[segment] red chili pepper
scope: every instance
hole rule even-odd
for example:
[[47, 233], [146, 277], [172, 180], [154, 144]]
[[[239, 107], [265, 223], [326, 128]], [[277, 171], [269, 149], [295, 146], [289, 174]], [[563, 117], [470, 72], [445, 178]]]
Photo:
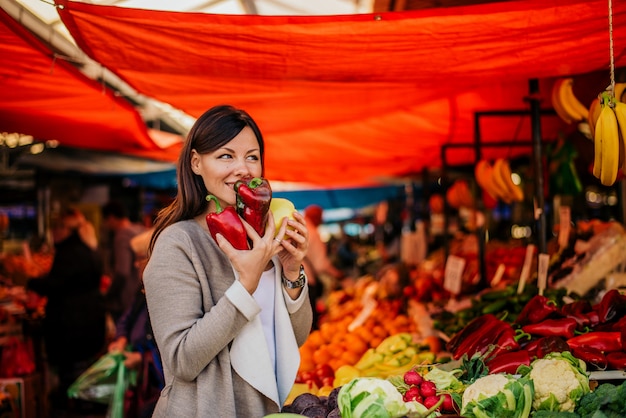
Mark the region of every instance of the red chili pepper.
[[611, 369], [618, 369], [622, 370], [626, 369], [626, 352], [622, 351], [618, 351], [614, 352], [611, 352], [606, 355], [607, 362]]
[[446, 345], [447, 350], [453, 354], [459, 352], [461, 345], [468, 346], [483, 333], [489, 329], [493, 323], [497, 322], [499, 320], [492, 314], [486, 314], [475, 318], [462, 329], [452, 336]]
[[224, 236], [233, 247], [240, 250], [244, 250], [249, 249], [248, 245], [247, 234], [244, 226], [234, 207], [230, 206], [222, 210], [222, 208], [216, 196], [209, 194], [206, 198], [208, 201], [213, 200], [216, 205], [216, 212], [207, 214], [206, 221], [209, 231], [214, 240], [216, 240], [216, 234], [219, 233]]
[[524, 325], [540, 322], [559, 310], [555, 302], [542, 295], [537, 294], [533, 297], [524, 307], [516, 319], [515, 323], [523, 326]]
[[[499, 352], [515, 348], [510, 343], [500, 340], [502, 335], [509, 331], [515, 336], [515, 332], [509, 324], [492, 316], [487, 318], [482, 321], [482, 325], [459, 344], [456, 350], [450, 350], [455, 359], [459, 359], [465, 354], [470, 357], [477, 353], [485, 354], [492, 346], [494, 350]], [[501, 344], [500, 349], [498, 344]]]
[[593, 331], [588, 333], [576, 336], [567, 340], [568, 344], [572, 350], [581, 347], [590, 347], [595, 348], [606, 353], [616, 351], [622, 351], [622, 340], [620, 331]]
[[607, 291], [598, 304], [596, 309], [598, 313], [600, 323], [604, 323], [619, 319], [626, 314], [626, 297], [620, 294], [620, 292], [616, 289], [612, 289]]
[[522, 327], [522, 330], [532, 335], [543, 336], [559, 336], [568, 339], [573, 337], [578, 324], [576, 320], [572, 318], [562, 318], [558, 319], [547, 319], [538, 323], [529, 324]]
[[486, 362], [490, 374], [499, 373], [506, 373], [515, 374], [519, 366], [523, 364], [526, 365], [530, 365], [531, 357], [527, 350], [522, 349], [520, 350], [512, 351], [504, 353], [492, 358]]
[[572, 350], [572, 354], [577, 358], [582, 360], [586, 363], [589, 368], [595, 368], [601, 370], [606, 369], [607, 365], [607, 356], [601, 351], [595, 348], [591, 347], [581, 346], [583, 347], [578, 347]]
[[251, 225], [259, 235], [264, 236], [266, 223], [272, 197], [272, 191], [269, 183], [266, 179], [255, 177], [254, 178], [237, 181], [233, 187], [237, 195], [236, 202], [237, 211], [241, 217]]

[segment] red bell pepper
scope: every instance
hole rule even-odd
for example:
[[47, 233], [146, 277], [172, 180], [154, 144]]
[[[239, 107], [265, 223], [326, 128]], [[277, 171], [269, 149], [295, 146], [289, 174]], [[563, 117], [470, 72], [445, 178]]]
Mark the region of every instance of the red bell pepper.
[[578, 324], [576, 320], [572, 318], [561, 318], [557, 319], [547, 319], [538, 323], [533, 323], [523, 326], [522, 330], [532, 335], [541, 336], [560, 336], [567, 339], [574, 337], [574, 332], [576, 329]]
[[516, 319], [515, 323], [523, 326], [528, 324], [537, 323], [547, 318], [553, 314], [559, 311], [556, 302], [542, 295], [537, 294], [533, 297], [524, 307]]
[[506, 373], [515, 374], [519, 366], [523, 364], [529, 366], [531, 361], [531, 357], [528, 351], [523, 349], [503, 353], [490, 359], [485, 363], [488, 369], [490, 374], [499, 373]]
[[582, 346], [576, 348], [572, 350], [572, 353], [575, 357], [584, 361], [590, 369], [593, 368], [597, 369], [602, 370], [606, 369], [607, 365], [607, 356], [601, 351], [595, 348], [591, 347]]
[[234, 207], [230, 206], [223, 209], [215, 195], [209, 195], [205, 198], [209, 201], [213, 200], [216, 205], [216, 212], [207, 214], [206, 221], [209, 231], [215, 241], [217, 233], [223, 235], [233, 247], [239, 250], [245, 250], [249, 249], [246, 230], [242, 222]]
[[621, 295], [617, 289], [612, 289], [607, 291], [598, 304], [596, 308], [599, 318], [600, 323], [604, 323], [619, 319], [626, 314], [626, 296]]
[[234, 186], [236, 194], [236, 206], [238, 214], [251, 225], [259, 235], [264, 236], [266, 223], [272, 197], [272, 191], [269, 183], [266, 179], [255, 177], [254, 178], [237, 181]]
[[626, 370], [626, 352], [622, 351], [614, 351], [616, 352], [611, 352], [606, 355], [607, 362], [611, 369], [615, 369]]
[[607, 353], [607, 352], [620, 351], [622, 350], [622, 340], [620, 331], [593, 331], [588, 333], [576, 336], [567, 340], [568, 344], [572, 350], [581, 347], [591, 347]]

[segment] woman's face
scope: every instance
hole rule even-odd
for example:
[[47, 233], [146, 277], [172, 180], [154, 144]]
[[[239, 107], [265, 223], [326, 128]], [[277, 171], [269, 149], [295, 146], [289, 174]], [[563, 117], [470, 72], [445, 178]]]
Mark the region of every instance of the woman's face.
[[245, 127], [240, 133], [224, 146], [213, 152], [200, 155], [194, 148], [191, 158], [191, 167], [194, 173], [201, 176], [209, 193], [215, 195], [223, 207], [236, 205], [236, 196], [233, 185], [239, 180], [249, 177], [260, 177], [262, 173], [261, 156], [258, 141], [251, 128]]

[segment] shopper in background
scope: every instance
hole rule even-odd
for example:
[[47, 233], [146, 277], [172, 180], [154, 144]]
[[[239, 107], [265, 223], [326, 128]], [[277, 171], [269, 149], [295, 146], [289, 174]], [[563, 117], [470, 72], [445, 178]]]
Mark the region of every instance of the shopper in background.
[[260, 236], [253, 227], [243, 222], [251, 246], [250, 250], [236, 250], [221, 233], [214, 240], [208, 230], [206, 219], [207, 214], [216, 212], [216, 202], [205, 200], [208, 194], [215, 196], [223, 208], [235, 206], [236, 196], [233, 186], [238, 180], [263, 176], [264, 144], [258, 126], [245, 111], [228, 106], [216, 106], [201, 115], [190, 131], [181, 151], [177, 168], [178, 191], [175, 200], [157, 216], [149, 260], [144, 273], [144, 283], [151, 322], [162, 359], [166, 384], [155, 410], [154, 417], [259, 417], [279, 412], [293, 385], [300, 362], [299, 349], [309, 335], [312, 317], [305, 277], [300, 268], [308, 247], [308, 232], [301, 214], [295, 213], [293, 219], [283, 218], [277, 234], [273, 217], [269, 216], [264, 236]]
[[314, 313], [313, 324], [313, 328], [317, 328], [320, 314], [323, 310], [324, 300], [328, 293], [336, 288], [345, 275], [341, 270], [334, 266], [328, 255], [328, 249], [325, 242], [322, 239], [318, 227], [322, 224], [323, 210], [319, 205], [310, 205], [304, 209], [304, 216], [309, 234], [309, 248], [304, 263], [305, 271], [310, 284], [309, 296]]
[[69, 208], [61, 213], [58, 223], [53, 230], [54, 248], [54, 258], [50, 272], [45, 278], [33, 279], [28, 283], [28, 288], [47, 297], [43, 327], [43, 335], [48, 364], [52, 373], [58, 377], [58, 387], [51, 391], [51, 405], [58, 410], [68, 409], [67, 388], [105, 351], [105, 309], [103, 297], [99, 289], [102, 267], [100, 256], [96, 251], [97, 241], [94, 228], [77, 209]]
[[141, 224], [131, 222], [125, 207], [119, 202], [113, 200], [102, 208], [102, 214], [104, 225], [114, 233], [110, 248], [111, 282], [106, 294], [107, 309], [115, 323], [122, 314], [132, 303], [136, 293], [141, 286], [135, 262], [135, 256], [130, 243], [133, 237], [145, 231], [146, 227]]
[[[129, 389], [128, 405], [125, 409], [125, 418], [144, 418], [151, 417], [157, 400], [164, 385], [164, 379], [158, 351], [155, 343], [149, 318], [143, 286], [140, 286], [131, 305], [117, 321], [115, 338], [108, 346], [109, 352], [122, 352], [125, 356], [124, 364], [127, 368], [138, 371], [137, 385]], [[134, 237], [130, 243], [136, 258], [136, 266], [140, 281], [147, 260], [148, 246], [153, 230], [148, 230]]]

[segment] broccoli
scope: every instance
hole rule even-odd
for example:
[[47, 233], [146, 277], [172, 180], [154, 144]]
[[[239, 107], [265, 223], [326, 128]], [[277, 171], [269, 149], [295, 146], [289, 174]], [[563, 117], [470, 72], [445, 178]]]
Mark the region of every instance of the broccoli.
[[600, 384], [594, 391], [583, 396], [576, 409], [576, 413], [583, 417], [614, 418], [624, 417], [626, 409], [626, 381], [617, 386], [609, 383]]

